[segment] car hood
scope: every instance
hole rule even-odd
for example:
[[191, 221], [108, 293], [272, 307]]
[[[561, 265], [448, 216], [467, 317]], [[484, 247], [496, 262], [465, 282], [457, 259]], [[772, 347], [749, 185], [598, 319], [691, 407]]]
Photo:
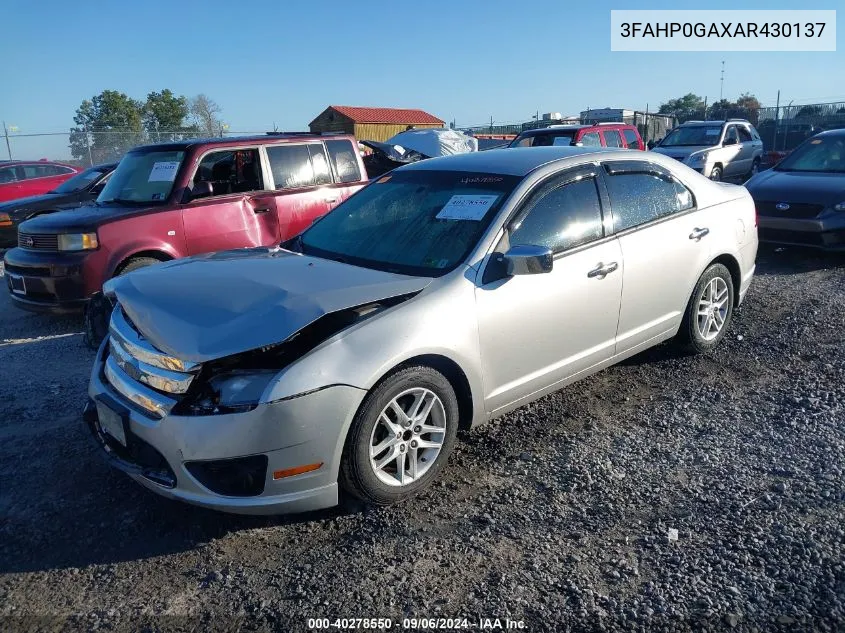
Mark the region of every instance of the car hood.
[[36, 217], [26, 221], [20, 225], [21, 232], [36, 234], [57, 234], [92, 231], [102, 224], [119, 217], [125, 217], [147, 213], [151, 211], [159, 211], [162, 207], [151, 207], [126, 205], [106, 204], [97, 205], [92, 202], [78, 207]]
[[845, 174], [813, 172], [791, 172], [768, 170], [758, 174], [746, 183], [747, 188], [755, 200], [759, 201], [822, 204], [829, 206], [845, 201]]
[[691, 155], [691, 154], [699, 151], [712, 149], [715, 146], [700, 145], [702, 146], [690, 146], [668, 147], [655, 147], [652, 151], [674, 158], [684, 159]]
[[139, 332], [153, 345], [162, 351], [187, 361], [204, 362], [282, 342], [323, 315], [394, 297], [418, 292], [431, 282], [430, 278], [405, 276], [302, 255], [281, 249], [260, 248], [230, 251], [178, 260], [150, 267], [111, 280], [103, 287], [107, 295], [115, 297]]
[[34, 196], [18, 199], [0, 204], [0, 213], [7, 213], [14, 219], [21, 219], [29, 215], [31, 212], [74, 207], [79, 205], [78, 198], [78, 194], [66, 194], [48, 193], [42, 195]]

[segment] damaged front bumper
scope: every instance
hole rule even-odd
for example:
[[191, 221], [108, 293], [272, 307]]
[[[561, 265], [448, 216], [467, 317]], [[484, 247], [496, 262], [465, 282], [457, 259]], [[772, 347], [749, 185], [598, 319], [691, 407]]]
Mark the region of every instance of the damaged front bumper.
[[[245, 514], [273, 514], [301, 512], [335, 506], [338, 501], [338, 471], [346, 433], [366, 391], [347, 385], [336, 385], [262, 405], [246, 412], [199, 416], [171, 415], [156, 418], [128, 399], [110, 385], [104, 371], [108, 345], [104, 343], [95, 362], [89, 385], [89, 399], [83, 416], [93, 436], [111, 465], [125, 472], [144, 486], [163, 496], [222, 511]], [[295, 475], [306, 467], [313, 469]]]

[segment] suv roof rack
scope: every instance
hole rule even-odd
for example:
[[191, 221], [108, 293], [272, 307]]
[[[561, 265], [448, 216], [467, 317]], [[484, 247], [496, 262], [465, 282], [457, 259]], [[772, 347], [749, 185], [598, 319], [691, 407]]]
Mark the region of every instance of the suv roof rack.
[[743, 122], [747, 123], [750, 122], [746, 119], [740, 118], [731, 118], [726, 120], [726, 121], [733, 122]]

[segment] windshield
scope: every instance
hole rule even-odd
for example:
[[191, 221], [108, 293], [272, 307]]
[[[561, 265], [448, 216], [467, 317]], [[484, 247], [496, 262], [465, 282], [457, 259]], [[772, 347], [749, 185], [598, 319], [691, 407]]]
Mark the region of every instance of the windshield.
[[486, 229], [498, 209], [519, 181], [520, 177], [491, 174], [421, 170], [397, 171], [383, 177], [348, 199], [306, 231], [299, 242], [302, 252], [366, 267], [418, 276], [439, 276], [454, 268], [466, 258]]
[[774, 169], [780, 171], [821, 172], [838, 173], [845, 173], [845, 136], [829, 136], [811, 139], [797, 148], [777, 165]]
[[671, 131], [667, 135], [659, 145], [661, 147], [692, 146], [713, 146], [719, 143], [721, 135], [721, 125], [713, 126], [696, 126], [678, 127]]
[[163, 203], [170, 194], [176, 174], [184, 157], [184, 151], [152, 151], [148, 152], [129, 152], [122, 159], [96, 201], [103, 203], [114, 202], [135, 203]]
[[69, 179], [54, 189], [53, 192], [62, 194], [78, 192], [82, 190], [106, 173], [103, 169], [91, 168]]
[[509, 147], [527, 147], [550, 146], [568, 146], [573, 145], [574, 131], [560, 131], [562, 132], [546, 133], [515, 139]]

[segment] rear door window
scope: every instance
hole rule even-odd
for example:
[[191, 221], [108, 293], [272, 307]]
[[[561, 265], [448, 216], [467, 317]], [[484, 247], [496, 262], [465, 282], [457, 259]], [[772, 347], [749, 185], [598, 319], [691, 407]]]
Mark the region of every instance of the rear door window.
[[598, 132], [589, 132], [591, 133], [586, 133], [581, 137], [580, 142], [582, 146], [601, 146], [601, 141]]
[[604, 130], [603, 132], [605, 140], [606, 147], [624, 147], [624, 145], [621, 136], [618, 131], [614, 130]]
[[312, 186], [315, 184], [315, 175], [310, 156], [308, 145], [304, 144], [287, 144], [267, 147], [267, 153], [276, 190], [289, 189], [294, 189]]
[[617, 170], [617, 166], [612, 163], [605, 164], [606, 180], [614, 218], [614, 228], [616, 232], [647, 223], [660, 218], [692, 208], [694, 204], [692, 193], [683, 185], [666, 174], [655, 172], [646, 163], [641, 167], [642, 171], [638, 171], [636, 166], [630, 167], [630, 171]]
[[319, 185], [324, 184], [329, 184], [333, 182], [332, 176], [326, 154], [326, 151], [322, 144], [313, 143], [308, 145], [311, 160], [314, 172], [315, 180], [315, 184]]
[[358, 154], [349, 140], [327, 140], [325, 143], [336, 178], [337, 182], [344, 183], [357, 182], [361, 180], [361, 174], [359, 166]]
[[640, 149], [639, 140], [636, 132], [630, 129], [625, 129], [623, 132], [625, 137], [626, 145], [628, 149]]
[[738, 132], [739, 136], [740, 142], [750, 142], [753, 140], [751, 134], [749, 130], [743, 126], [737, 126], [736, 128]]

